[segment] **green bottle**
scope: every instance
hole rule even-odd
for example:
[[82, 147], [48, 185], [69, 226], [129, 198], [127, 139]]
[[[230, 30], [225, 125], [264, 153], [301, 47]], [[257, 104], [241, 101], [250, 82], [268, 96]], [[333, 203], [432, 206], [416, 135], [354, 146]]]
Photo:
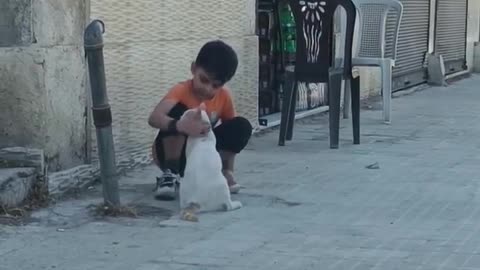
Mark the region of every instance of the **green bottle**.
[[282, 38], [283, 50], [288, 62], [290, 59], [290, 55], [294, 55], [296, 51], [296, 33], [294, 17], [290, 7], [286, 1], [281, 4], [280, 9], [280, 19], [282, 34]]

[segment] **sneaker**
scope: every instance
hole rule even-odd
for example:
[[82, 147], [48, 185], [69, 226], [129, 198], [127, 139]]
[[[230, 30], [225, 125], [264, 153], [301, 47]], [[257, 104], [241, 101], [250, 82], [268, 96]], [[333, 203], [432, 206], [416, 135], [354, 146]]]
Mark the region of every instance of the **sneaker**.
[[227, 185], [228, 183], [229, 189], [231, 194], [238, 194], [239, 192], [243, 187], [235, 182], [233, 174], [234, 173], [230, 170], [222, 170], [223, 174], [227, 180]]
[[175, 200], [177, 191], [178, 191], [179, 182], [178, 180], [179, 176], [173, 173], [169, 170], [166, 170], [161, 177], [157, 177], [157, 182], [155, 192], [155, 198], [159, 200]]
[[232, 184], [234, 185], [230, 185], [229, 188], [231, 194], [238, 194], [243, 187], [241, 185], [237, 184]]

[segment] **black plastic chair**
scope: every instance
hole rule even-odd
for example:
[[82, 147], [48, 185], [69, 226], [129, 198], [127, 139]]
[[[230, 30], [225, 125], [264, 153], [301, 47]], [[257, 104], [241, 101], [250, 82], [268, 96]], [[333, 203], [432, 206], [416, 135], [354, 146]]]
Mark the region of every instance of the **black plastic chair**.
[[[360, 76], [352, 77], [352, 47], [356, 13], [355, 5], [349, 0], [288, 0], [293, 12], [296, 24], [297, 38], [296, 65], [285, 68], [285, 77], [284, 98], [281, 115], [281, 121], [279, 139], [279, 145], [284, 146], [286, 140], [292, 140], [295, 117], [296, 99], [298, 91], [298, 82], [315, 83], [328, 83], [330, 148], [338, 148], [339, 142], [339, 133], [341, 88], [342, 78], [351, 82], [352, 114], [354, 144], [360, 144]], [[347, 21], [343, 67], [333, 65], [332, 49], [333, 16], [339, 5], [345, 9], [347, 16]]]

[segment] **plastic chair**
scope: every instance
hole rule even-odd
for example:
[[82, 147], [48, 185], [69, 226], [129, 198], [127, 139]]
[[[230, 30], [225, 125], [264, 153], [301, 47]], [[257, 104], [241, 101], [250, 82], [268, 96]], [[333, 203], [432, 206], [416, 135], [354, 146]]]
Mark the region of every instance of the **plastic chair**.
[[[381, 71], [382, 90], [383, 100], [383, 118], [386, 123], [391, 123], [392, 69], [395, 65], [398, 35], [403, 13], [403, 7], [402, 3], [396, 0], [352, 0], [357, 8], [359, 23], [359, 30], [356, 37], [357, 47], [352, 62], [352, 66], [375, 66], [380, 67]], [[350, 87], [348, 80], [345, 84], [344, 105], [344, 118], [348, 118], [349, 112], [350, 95], [348, 89]], [[387, 22], [395, 23], [389, 30], [393, 29], [393, 33], [387, 32]], [[386, 39], [390, 34], [393, 39], [387, 48]], [[395, 15], [395, 18], [390, 17]]]
[[[286, 141], [292, 140], [295, 115], [296, 99], [298, 91], [298, 83], [327, 83], [329, 96], [329, 112], [330, 148], [338, 148], [339, 142], [339, 130], [341, 91], [341, 82], [342, 78], [352, 82], [352, 97], [359, 96], [359, 77], [352, 78], [352, 50], [356, 13], [355, 6], [351, 0], [288, 0], [293, 13], [296, 27], [296, 62], [294, 66], [285, 68], [285, 78], [284, 96], [278, 146], [284, 146]], [[332, 67], [332, 58], [331, 49], [333, 16], [338, 7], [342, 7], [347, 13], [346, 37], [344, 47], [343, 67]], [[359, 144], [359, 107], [356, 102], [352, 103], [354, 134], [354, 144]]]

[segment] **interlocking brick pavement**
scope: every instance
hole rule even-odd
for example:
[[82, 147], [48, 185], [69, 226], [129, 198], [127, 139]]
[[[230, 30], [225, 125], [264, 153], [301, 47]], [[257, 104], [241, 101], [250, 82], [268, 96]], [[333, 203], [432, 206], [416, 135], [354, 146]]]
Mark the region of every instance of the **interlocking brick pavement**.
[[[247, 187], [237, 197], [246, 207], [234, 212], [201, 215], [199, 224], [183, 223], [170, 216], [178, 211], [175, 203], [153, 201], [150, 193], [157, 171], [153, 166], [128, 174], [121, 179], [123, 200], [165, 209], [162, 216], [153, 214], [135, 219], [97, 220], [85, 213], [86, 204], [100, 201], [96, 196], [61, 202], [52, 208], [35, 213], [34, 222], [22, 227], [0, 227], [0, 269], [54, 269], [83, 270], [90, 269], [143, 270], [220, 269], [224, 270], [261, 269], [289, 270], [293, 269], [378, 270], [467, 270], [480, 269], [480, 212], [479, 175], [480, 151], [479, 75], [475, 75], [444, 88], [432, 88], [393, 100], [392, 125], [384, 125], [381, 120], [381, 110], [362, 110], [362, 145], [352, 146], [351, 120], [342, 120], [340, 150], [328, 149], [328, 118], [324, 115], [296, 122], [294, 139], [284, 147], [276, 147], [278, 129], [255, 137], [238, 161], [238, 180]], [[377, 162], [379, 169], [366, 169]]]

